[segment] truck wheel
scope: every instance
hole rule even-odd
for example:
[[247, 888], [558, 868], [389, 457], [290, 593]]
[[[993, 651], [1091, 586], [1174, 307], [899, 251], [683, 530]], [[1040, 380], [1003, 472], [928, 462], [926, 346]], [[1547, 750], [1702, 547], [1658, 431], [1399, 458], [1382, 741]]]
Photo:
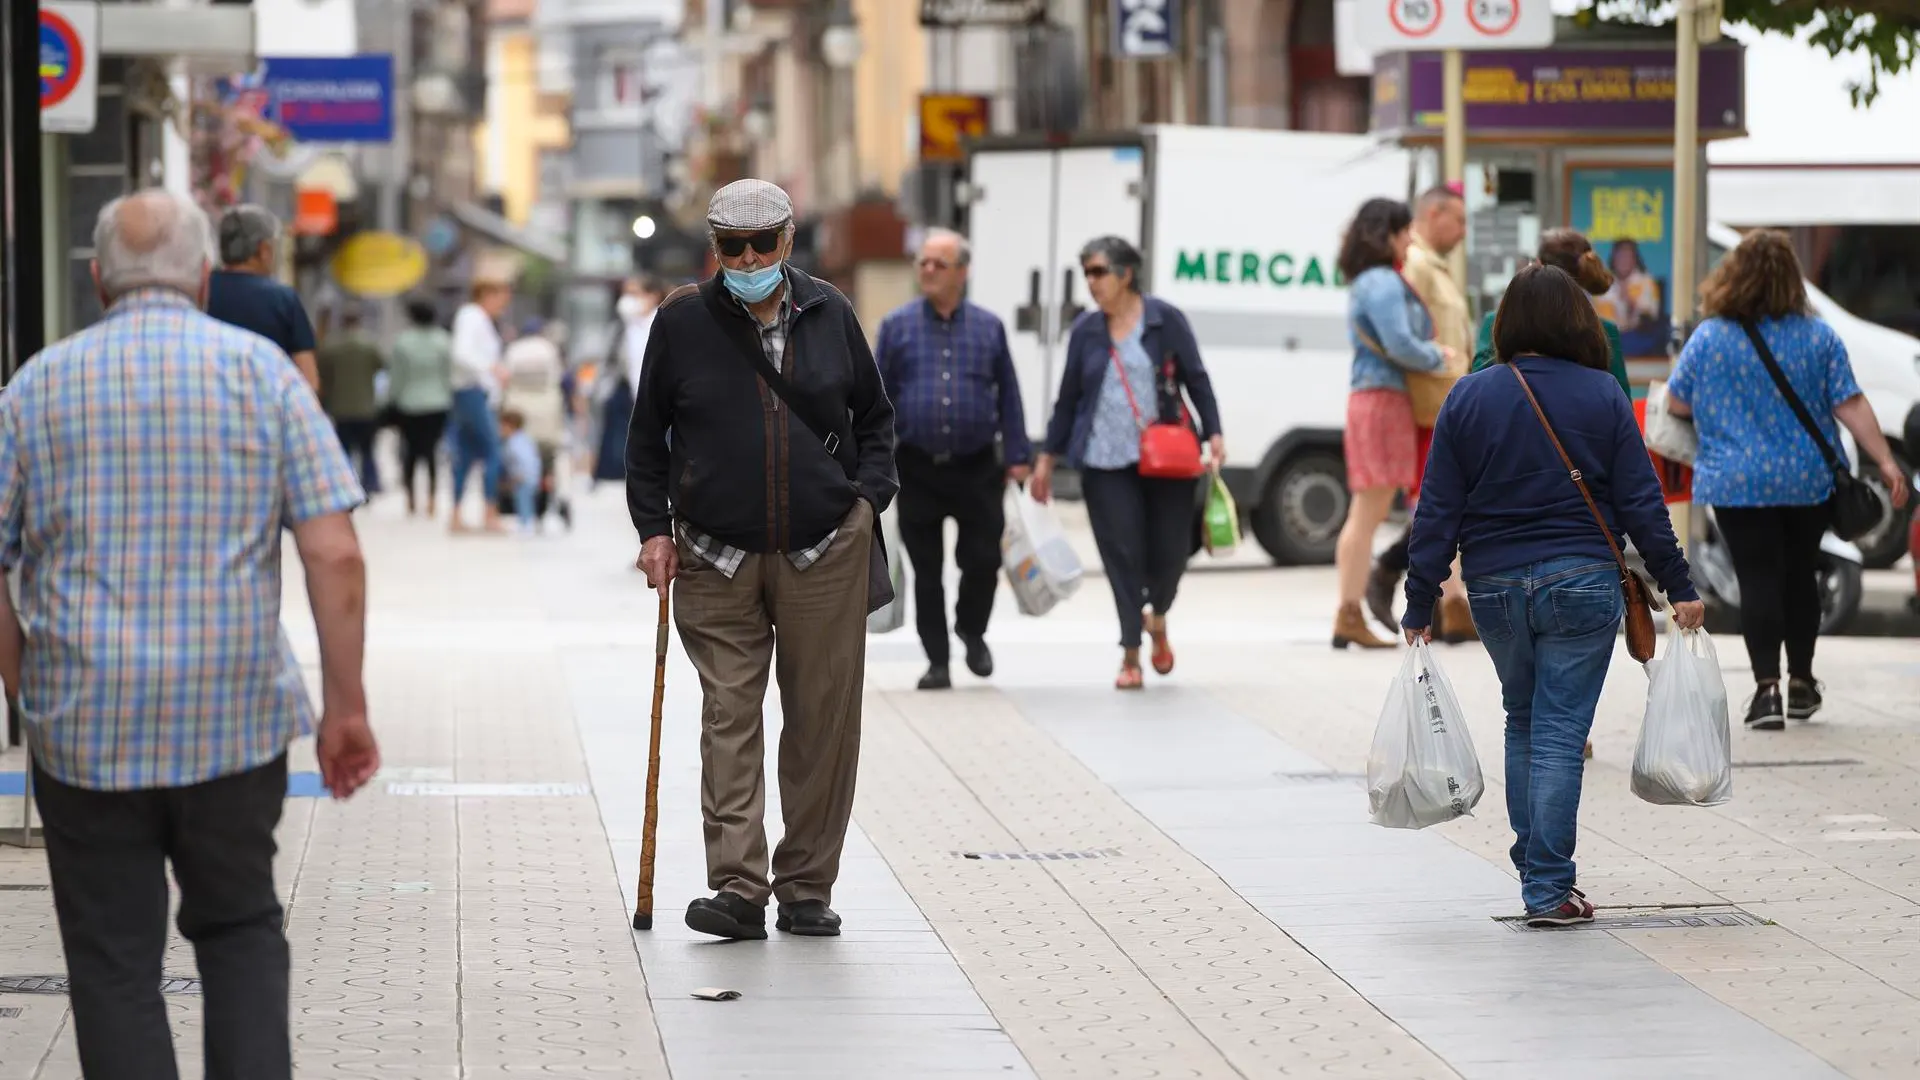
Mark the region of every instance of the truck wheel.
[[[1858, 474], [1880, 499], [1886, 516], [1878, 527], [1853, 541], [1862, 553], [1864, 566], [1869, 569], [1888, 569], [1907, 554], [1909, 526], [1914, 510], [1912, 501], [1903, 509], [1896, 509], [1876, 467], [1863, 462]], [[1912, 475], [1912, 467], [1903, 456], [1896, 453], [1896, 462], [1907, 475]]]
[[1255, 538], [1277, 565], [1325, 564], [1333, 561], [1338, 536], [1346, 518], [1350, 500], [1346, 485], [1344, 459], [1339, 453], [1327, 450], [1309, 450], [1294, 454], [1275, 471], [1252, 518]]
[[1821, 619], [1819, 631], [1822, 636], [1842, 633], [1860, 611], [1863, 596], [1863, 580], [1861, 567], [1843, 559], [1823, 553], [1819, 557], [1819, 592], [1821, 604]]

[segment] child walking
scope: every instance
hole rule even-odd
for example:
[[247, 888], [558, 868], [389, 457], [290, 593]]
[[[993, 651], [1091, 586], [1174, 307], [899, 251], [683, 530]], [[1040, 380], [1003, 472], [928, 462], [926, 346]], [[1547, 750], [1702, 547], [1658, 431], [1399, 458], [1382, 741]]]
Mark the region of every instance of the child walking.
[[532, 534], [536, 528], [537, 517], [535, 512], [536, 500], [542, 480], [541, 456], [537, 443], [525, 429], [526, 421], [524, 415], [514, 409], [502, 410], [500, 418], [504, 483], [512, 496], [514, 511], [522, 534]]

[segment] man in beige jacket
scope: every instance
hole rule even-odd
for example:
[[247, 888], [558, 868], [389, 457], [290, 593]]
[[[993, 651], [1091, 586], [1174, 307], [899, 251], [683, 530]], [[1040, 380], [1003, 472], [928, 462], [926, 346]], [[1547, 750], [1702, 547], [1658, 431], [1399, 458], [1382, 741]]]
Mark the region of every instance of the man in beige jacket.
[[[1473, 353], [1473, 321], [1465, 292], [1450, 270], [1449, 257], [1467, 236], [1467, 217], [1464, 197], [1450, 185], [1431, 188], [1415, 203], [1413, 239], [1402, 274], [1433, 316], [1436, 342], [1453, 350], [1454, 362], [1448, 373], [1454, 380], [1466, 373]], [[1391, 628], [1396, 625], [1391, 602], [1407, 566], [1407, 540], [1405, 536], [1377, 557], [1367, 585], [1366, 601], [1372, 615]], [[1457, 563], [1454, 574], [1443, 586], [1443, 598], [1434, 630], [1435, 636], [1449, 642], [1469, 641], [1476, 637]], [[1432, 416], [1418, 417], [1421, 472], [1431, 437]]]

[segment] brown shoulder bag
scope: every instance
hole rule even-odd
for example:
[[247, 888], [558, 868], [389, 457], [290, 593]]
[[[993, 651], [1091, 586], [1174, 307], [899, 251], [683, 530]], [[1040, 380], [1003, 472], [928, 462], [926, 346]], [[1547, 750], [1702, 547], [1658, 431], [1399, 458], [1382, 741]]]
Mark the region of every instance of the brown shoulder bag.
[[1657, 606], [1651, 588], [1627, 563], [1612, 530], [1605, 521], [1580, 471], [1568, 455], [1524, 376], [1514, 364], [1508, 362], [1507, 366], [1519, 382], [1535, 414], [1598, 525], [1616, 562], [1623, 594], [1625, 614], [1624, 618], [1628, 652], [1634, 660], [1643, 664], [1653, 659], [1656, 649], [1656, 638], [1652, 615]]

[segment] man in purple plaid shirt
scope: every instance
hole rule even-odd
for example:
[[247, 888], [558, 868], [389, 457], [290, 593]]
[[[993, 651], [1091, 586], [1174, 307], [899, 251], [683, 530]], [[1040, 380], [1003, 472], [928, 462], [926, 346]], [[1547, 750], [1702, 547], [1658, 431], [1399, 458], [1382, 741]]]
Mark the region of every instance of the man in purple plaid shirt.
[[959, 527], [954, 559], [961, 574], [953, 630], [963, 643], [968, 669], [981, 678], [991, 675], [994, 661], [985, 639], [1000, 570], [1005, 483], [1025, 481], [1033, 457], [1004, 324], [991, 312], [964, 299], [970, 252], [964, 237], [947, 230], [932, 230], [924, 241], [917, 264], [923, 297], [889, 314], [880, 328], [875, 356], [896, 415], [900, 534], [913, 567], [916, 623], [930, 666], [918, 685], [923, 690], [950, 689], [950, 647], [943, 582], [944, 521], [951, 516]]
[[102, 211], [93, 237], [104, 318], [32, 358], [0, 395], [0, 565], [20, 573], [19, 606], [0, 588], [0, 673], [28, 732], [82, 1072], [90, 1080], [177, 1080], [167, 1009], [160, 994], [168, 908], [167, 864], [180, 888], [179, 930], [192, 943], [204, 987], [205, 1075], [212, 1080], [285, 1080], [290, 1077], [289, 956], [273, 875], [274, 833], [288, 788], [287, 745], [312, 729], [312, 707], [280, 622], [282, 528], [293, 531], [319, 636], [323, 698], [317, 752], [325, 785], [342, 799], [368, 781], [380, 764], [361, 683], [365, 570], [349, 514], [364, 497], [317, 398], [277, 345], [204, 314], [211, 242], [206, 217], [191, 201], [158, 189], [115, 200]]

